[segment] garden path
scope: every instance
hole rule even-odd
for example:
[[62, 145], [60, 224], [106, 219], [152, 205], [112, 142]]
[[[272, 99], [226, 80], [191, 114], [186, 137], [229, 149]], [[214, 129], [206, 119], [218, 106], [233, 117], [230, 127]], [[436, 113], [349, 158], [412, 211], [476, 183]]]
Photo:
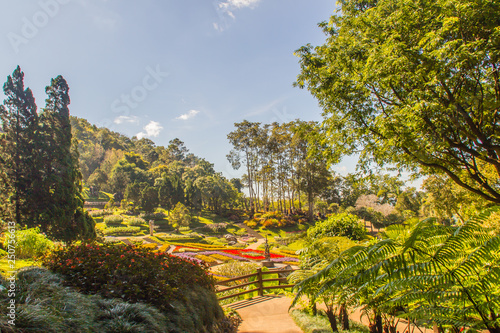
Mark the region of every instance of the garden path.
[[237, 302], [230, 305], [230, 307], [239, 313], [243, 321], [238, 329], [237, 333], [299, 333], [303, 332], [295, 323], [288, 313], [288, 309], [291, 304], [291, 299], [285, 296], [269, 295], [265, 295]]

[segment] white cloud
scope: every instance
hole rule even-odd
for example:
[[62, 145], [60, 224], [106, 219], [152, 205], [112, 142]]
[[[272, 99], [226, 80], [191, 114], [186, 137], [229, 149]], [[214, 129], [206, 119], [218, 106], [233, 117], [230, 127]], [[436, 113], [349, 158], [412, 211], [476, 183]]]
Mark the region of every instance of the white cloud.
[[158, 137], [160, 133], [163, 128], [160, 124], [160, 123], [155, 121], [151, 121], [142, 129], [145, 131], [137, 133], [136, 135], [138, 139], [141, 139], [145, 137]]
[[250, 8], [252, 9], [256, 7], [261, 0], [228, 0], [224, 1], [217, 1], [214, 3], [221, 22], [217, 23], [212, 23], [215, 30], [222, 31], [230, 25], [227, 21], [227, 17], [228, 17], [234, 20], [236, 18], [234, 12], [237, 10], [244, 8]]
[[196, 110], [190, 110], [188, 113], [180, 115], [180, 116], [174, 119], [181, 120], [187, 120], [192, 118], [196, 116], [200, 111]]
[[139, 122], [139, 118], [136, 116], [119, 116], [115, 118], [113, 122], [116, 124], [129, 123], [137, 123]]

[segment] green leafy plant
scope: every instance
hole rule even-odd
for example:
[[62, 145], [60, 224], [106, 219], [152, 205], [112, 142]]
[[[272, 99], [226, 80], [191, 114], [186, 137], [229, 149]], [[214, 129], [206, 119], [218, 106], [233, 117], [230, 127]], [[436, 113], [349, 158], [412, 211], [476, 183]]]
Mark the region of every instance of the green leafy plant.
[[140, 227], [130, 226], [128, 227], [121, 227], [107, 228], [102, 231], [104, 235], [109, 236], [128, 235], [132, 235], [136, 234], [140, 231]]
[[346, 213], [341, 213], [339, 214], [333, 214], [323, 221], [317, 222], [315, 226], [307, 230], [307, 234], [309, 238], [331, 237], [336, 236], [344, 236], [354, 240], [360, 240], [366, 237], [366, 229], [357, 216]]
[[[38, 228], [29, 228], [31, 229], [16, 230], [16, 252], [15, 254], [17, 259], [26, 258], [33, 258], [41, 256], [54, 247], [54, 243], [50, 240], [43, 234], [42, 234]], [[7, 249], [9, 240], [10, 239], [6, 238], [3, 243], [3, 247]]]
[[126, 220], [126, 224], [130, 226], [138, 226], [146, 224], [146, 222], [143, 218], [137, 217], [133, 217]]
[[182, 297], [178, 289], [192, 285], [198, 285], [211, 290], [213, 289], [213, 280], [208, 275], [205, 268], [186, 260], [163, 253], [154, 253], [144, 248], [127, 245], [113, 245], [83, 244], [81, 245], [73, 245], [54, 251], [43, 260], [43, 264], [52, 271], [64, 275], [68, 284], [85, 293], [98, 294], [108, 298], [120, 298], [131, 303], [142, 302], [154, 305], [161, 309], [168, 309], [172, 299]]
[[119, 225], [123, 222], [124, 218], [123, 216], [119, 215], [111, 215], [104, 217], [104, 223], [108, 226], [114, 226]]
[[382, 321], [383, 316], [387, 315], [386, 324], [390, 324], [390, 317], [403, 317], [412, 322], [434, 322], [443, 327], [488, 330], [493, 333], [500, 332], [498, 317], [500, 310], [500, 236], [493, 234], [482, 225], [492, 213], [500, 211], [500, 207], [495, 207], [487, 210], [460, 226], [444, 226], [433, 219], [424, 220], [410, 227], [398, 225], [389, 227], [385, 238], [367, 245], [355, 246], [343, 252], [326, 267], [316, 274], [305, 279], [297, 285], [298, 291], [296, 300], [306, 293], [313, 291], [313, 297], [331, 294], [340, 302], [352, 307], [362, 307], [373, 315], [374, 324]]

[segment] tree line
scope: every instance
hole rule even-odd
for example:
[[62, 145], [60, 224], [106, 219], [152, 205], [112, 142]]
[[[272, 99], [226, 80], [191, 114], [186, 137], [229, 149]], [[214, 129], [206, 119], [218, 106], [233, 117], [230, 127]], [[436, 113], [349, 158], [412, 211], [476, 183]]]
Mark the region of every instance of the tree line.
[[135, 210], [143, 210], [149, 212], [160, 206], [168, 210], [173, 209], [179, 202], [193, 210], [200, 210], [204, 208], [220, 213], [230, 209], [239, 207], [243, 195], [241, 191], [242, 185], [238, 179], [227, 179], [222, 174], [215, 171], [212, 163], [189, 152], [182, 141], [177, 138], [170, 141], [168, 147], [156, 146], [152, 140], [146, 138], [138, 139], [134, 137], [130, 138], [105, 128], [99, 128], [89, 123], [84, 119], [71, 117], [73, 132], [78, 141], [78, 148], [80, 152], [80, 166], [85, 184], [114, 195], [114, 201], [119, 204], [123, 200], [124, 208]]

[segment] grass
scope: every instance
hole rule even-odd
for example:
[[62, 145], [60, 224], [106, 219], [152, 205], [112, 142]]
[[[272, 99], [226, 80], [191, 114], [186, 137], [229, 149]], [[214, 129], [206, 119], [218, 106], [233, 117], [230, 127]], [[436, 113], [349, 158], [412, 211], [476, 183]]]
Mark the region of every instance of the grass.
[[108, 202], [111, 197], [112, 199], [113, 195], [112, 194], [100, 191], [98, 197], [91, 197], [90, 194], [89, 188], [84, 188], [82, 191], [83, 199], [89, 201], [103, 201]]
[[[306, 333], [331, 333], [332, 331], [330, 324], [326, 315], [322, 310], [318, 311], [318, 315], [314, 316], [310, 315], [306, 310], [293, 309], [295, 310], [290, 311], [290, 315], [297, 325]], [[356, 322], [350, 321], [350, 330], [346, 331], [341, 329], [339, 322], [339, 332], [364, 333], [368, 333], [369, 329], [365, 326], [361, 324]]]
[[[39, 266], [39, 264], [35, 261], [31, 259], [18, 259], [15, 261], [15, 265], [17, 270], [25, 267], [34, 266]], [[6, 273], [12, 271], [11, 267], [10, 267], [8, 259], [0, 259], [0, 274], [5, 275], [11, 275]]]

